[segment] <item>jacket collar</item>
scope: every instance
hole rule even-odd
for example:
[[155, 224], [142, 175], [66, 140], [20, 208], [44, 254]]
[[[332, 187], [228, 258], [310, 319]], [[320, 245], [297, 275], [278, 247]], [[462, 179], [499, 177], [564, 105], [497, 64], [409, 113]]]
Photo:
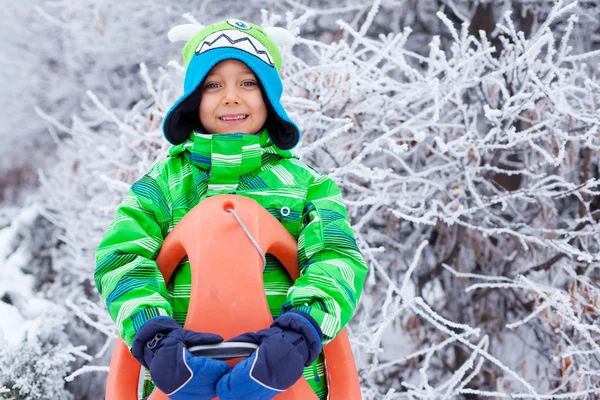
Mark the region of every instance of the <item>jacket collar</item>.
[[277, 159], [294, 157], [291, 151], [278, 149], [272, 142], [266, 129], [259, 134], [253, 135], [237, 133], [233, 134], [204, 134], [192, 132], [188, 141], [176, 146], [171, 147], [169, 154], [173, 156], [185, 151], [189, 152], [189, 159], [192, 164], [209, 174], [208, 195], [231, 193], [236, 190], [240, 175], [247, 174], [259, 169], [264, 165]]

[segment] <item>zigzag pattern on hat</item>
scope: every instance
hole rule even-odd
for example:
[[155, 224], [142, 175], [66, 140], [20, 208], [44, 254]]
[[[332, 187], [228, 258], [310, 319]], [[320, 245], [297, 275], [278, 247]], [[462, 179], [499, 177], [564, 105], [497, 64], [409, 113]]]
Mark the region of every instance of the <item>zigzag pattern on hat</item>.
[[[209, 50], [226, 47], [233, 47], [245, 51], [258, 57], [269, 65], [274, 67], [274, 63], [271, 56], [265, 47], [259, 42], [251, 36], [236, 30], [229, 30], [223, 32], [223, 31], [210, 35], [200, 44], [196, 50], [197, 55]], [[218, 43], [223, 38], [228, 42], [219, 44]], [[248, 42], [252, 48], [243, 45]]]

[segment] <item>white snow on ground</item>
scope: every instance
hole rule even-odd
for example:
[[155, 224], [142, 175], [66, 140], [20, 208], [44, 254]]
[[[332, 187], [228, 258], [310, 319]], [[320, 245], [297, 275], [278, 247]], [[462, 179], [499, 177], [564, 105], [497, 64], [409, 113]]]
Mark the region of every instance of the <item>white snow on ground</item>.
[[52, 303], [35, 295], [33, 289], [35, 280], [33, 276], [25, 272], [30, 263], [32, 258], [29, 240], [23, 238], [38, 214], [37, 207], [24, 208], [19, 212], [10, 225], [0, 229], [0, 299], [4, 300], [0, 302], [0, 333], [7, 343], [14, 346], [20, 345], [29, 333], [35, 334], [39, 328], [39, 317], [52, 306]]

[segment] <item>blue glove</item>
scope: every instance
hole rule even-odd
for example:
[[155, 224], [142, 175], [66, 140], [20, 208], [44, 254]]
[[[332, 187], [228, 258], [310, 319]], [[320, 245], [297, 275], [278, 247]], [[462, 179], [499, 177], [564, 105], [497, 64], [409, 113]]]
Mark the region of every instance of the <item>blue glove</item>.
[[152, 379], [158, 388], [166, 394], [171, 400], [209, 400], [216, 397], [216, 383], [230, 368], [228, 364], [223, 361], [210, 359], [205, 357], [193, 356], [187, 351], [186, 347], [205, 344], [216, 344], [222, 342], [223, 338], [217, 334], [200, 333], [181, 328], [177, 322], [170, 317], [153, 317], [144, 323], [142, 327], [136, 334], [131, 351], [132, 355], [145, 367], [149, 370]]
[[310, 365], [321, 352], [323, 336], [322, 331], [314, 319], [307, 314], [299, 311], [292, 310], [285, 313], [275, 320], [269, 328], [253, 333], [247, 333], [228, 340], [232, 342], [247, 342], [259, 344], [259, 348], [251, 356], [237, 364], [217, 382], [217, 394], [220, 400], [249, 400], [270, 399], [289, 388], [302, 376], [304, 368]]

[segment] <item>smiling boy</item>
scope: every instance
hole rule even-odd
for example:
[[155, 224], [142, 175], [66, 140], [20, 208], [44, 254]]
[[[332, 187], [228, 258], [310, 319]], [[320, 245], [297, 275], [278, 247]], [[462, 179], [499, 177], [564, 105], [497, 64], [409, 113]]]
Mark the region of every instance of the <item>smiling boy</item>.
[[[269, 399], [288, 388], [303, 375], [320, 399], [328, 398], [322, 346], [332, 340], [351, 318], [359, 300], [367, 269], [355, 241], [340, 191], [333, 181], [300, 161], [290, 151], [300, 140], [300, 131], [281, 105], [282, 84], [279, 76], [281, 57], [278, 48], [266, 31], [256, 25], [232, 18], [200, 29], [187, 40], [183, 53], [186, 70], [183, 95], [166, 114], [163, 124], [166, 139], [173, 144], [166, 160], [161, 160], [133, 186], [117, 210], [116, 215], [97, 250], [95, 280], [99, 292], [122, 337], [134, 356], [148, 371], [155, 384], [172, 399]], [[265, 292], [274, 320], [270, 328], [245, 334], [231, 340], [252, 342], [259, 345], [257, 352], [231, 368], [224, 362], [191, 355], [185, 348], [198, 344], [211, 344], [223, 341], [219, 335], [182, 329], [189, 304], [191, 281], [188, 258], [182, 260], [167, 286], [158, 270], [155, 259], [168, 232], [202, 199], [219, 194], [233, 194], [253, 198], [272, 214], [298, 241], [298, 258], [301, 275], [294, 283], [279, 261], [268, 254], [263, 276]], [[147, 382], [143, 395], [148, 395], [154, 386]]]
[[230, 133], [257, 134], [265, 124], [267, 116], [267, 110], [255, 75], [243, 62], [233, 59], [222, 61], [210, 70], [203, 84], [202, 93], [199, 109], [200, 120], [206, 132], [219, 133]]

